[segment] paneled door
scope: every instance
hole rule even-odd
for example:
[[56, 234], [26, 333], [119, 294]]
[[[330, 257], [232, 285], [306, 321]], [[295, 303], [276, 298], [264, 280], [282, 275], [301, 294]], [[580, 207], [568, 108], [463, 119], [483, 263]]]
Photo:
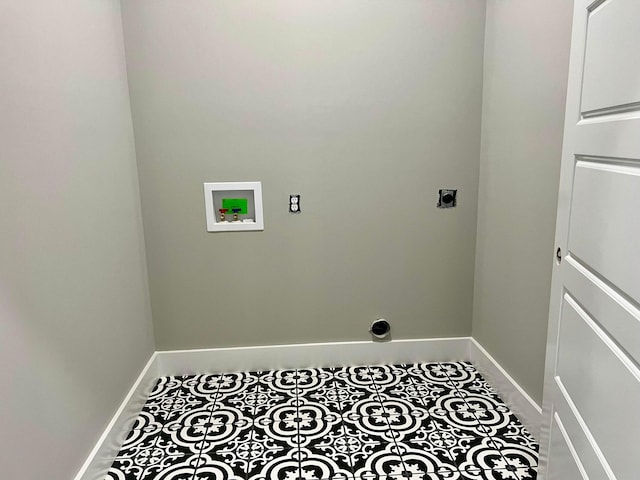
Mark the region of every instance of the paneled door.
[[575, 0], [571, 56], [556, 232], [556, 246], [549, 319], [539, 478], [546, 480], [601, 479], [640, 480], [640, 0]]

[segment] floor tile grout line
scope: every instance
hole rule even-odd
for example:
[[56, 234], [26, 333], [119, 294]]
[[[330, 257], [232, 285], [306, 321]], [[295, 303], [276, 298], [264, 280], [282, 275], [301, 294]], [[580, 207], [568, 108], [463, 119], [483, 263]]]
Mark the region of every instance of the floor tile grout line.
[[[508, 463], [508, 459], [504, 455], [501, 449], [498, 448], [494, 440], [495, 435], [491, 435], [491, 431], [486, 428], [482, 423], [481, 419], [477, 415], [475, 410], [470, 410], [471, 413], [478, 422], [478, 424], [484, 432], [496, 451], [500, 454], [504, 461]], [[457, 383], [450, 375], [445, 372], [445, 374], [453, 384], [455, 389], [459, 392], [462, 393], [461, 389], [458, 387]], [[469, 363], [479, 378], [486, 382], [486, 381], [471, 362]], [[465, 396], [461, 396], [464, 402], [469, 406], [471, 406], [467, 401]], [[512, 411], [509, 409], [509, 415]], [[465, 392], [469, 392], [466, 389]], [[518, 476], [516, 472], [516, 476]]]
[[[202, 439], [202, 443], [200, 447], [194, 468], [194, 472], [190, 480], [195, 480], [195, 477], [200, 467], [200, 458], [202, 458], [202, 451], [204, 447], [207, 435], [209, 429], [207, 429], [204, 434]], [[207, 423], [210, 423], [213, 416], [213, 413], [215, 410], [219, 393], [221, 388], [222, 383], [221, 381], [224, 377], [224, 373], [218, 374], [220, 378], [214, 397], [213, 403], [211, 407], [211, 411], [207, 421]]]
[[[400, 461], [404, 470], [409, 470], [404, 460], [403, 456], [400, 452], [398, 444], [396, 437], [393, 433], [390, 422], [389, 423], [388, 417], [383, 417], [388, 426], [388, 430], [394, 444], [396, 453], [400, 459]], [[372, 382], [376, 391], [376, 393], [384, 411], [385, 406], [379, 393], [378, 386], [374, 379], [372, 375]], [[369, 365], [367, 368], [371, 371]]]
[[[456, 392], [461, 393], [460, 397], [467, 406], [470, 407], [472, 406], [466, 401], [466, 397], [462, 394], [467, 392], [462, 390], [458, 387], [458, 383], [463, 383], [455, 381], [445, 370], [445, 375], [451, 383]], [[489, 433], [481, 423], [473, 410], [468, 411], [473, 415], [474, 419], [478, 422], [478, 425], [482, 431], [486, 433], [485, 437], [490, 439], [489, 441], [495, 450], [499, 452], [489, 434]], [[458, 363], [456, 362], [442, 362], [445, 363]]]
[[[453, 456], [449, 447], [443, 447], [447, 452], [451, 465], [458, 473], [463, 474], [460, 470], [458, 463]], [[423, 398], [420, 398], [420, 401], [428, 415], [427, 418], [431, 418], [430, 408], [425, 402]], [[432, 419], [435, 425], [435, 430], [439, 433], [443, 431], [439, 428], [439, 424], [437, 423], [435, 418]], [[409, 380], [414, 386], [418, 386], [414, 380], [413, 376], [409, 374]], [[435, 383], [430, 381], [425, 375], [424, 377], [425, 381], [430, 384]], [[442, 362], [431, 362], [440, 365]], [[448, 379], [451, 379], [445, 373]]]
[[[453, 457], [451, 453], [450, 448], [445, 447], [448, 455], [450, 455], [450, 459], [456, 471], [459, 471], [457, 463]], [[429, 411], [429, 408], [425, 402], [423, 398], [419, 398], [420, 402], [424, 408], [427, 413], [427, 418], [431, 419], [431, 415]], [[413, 376], [411, 374], [408, 374], [409, 381], [414, 387], [418, 386], [414, 380]], [[431, 420], [434, 422], [435, 427], [434, 427], [437, 432], [441, 432], [438, 423], [435, 422], [435, 418]], [[407, 371], [409, 373], [408, 368]]]
[[[485, 436], [475, 435], [469, 437], [469, 439], [476, 439], [485, 437], [489, 438], [488, 432], [486, 430], [480, 423], [475, 415], [471, 410], [470, 414], [471, 413], [478, 422], [478, 426], [487, 434]], [[452, 379], [445, 371], [445, 375], [447, 379], [451, 384], [454, 390], [459, 393], [462, 393], [456, 384], [456, 380]], [[459, 466], [455, 460], [452, 457], [451, 459], [456, 469], [456, 470], [462, 474], [465, 474], [459, 468]], [[441, 365], [444, 363], [452, 363], [450, 362], [432, 362]], [[460, 396], [466, 405], [468, 403], [464, 400], [464, 396]], [[437, 424], [436, 425], [436, 430], [441, 431]], [[428, 412], [429, 409], [425, 404], [425, 408]], [[450, 412], [445, 407], [445, 411]], [[456, 412], [455, 410], [451, 410], [451, 412]], [[492, 446], [494, 442], [491, 440]], [[409, 379], [413, 382], [412, 378]], [[449, 448], [446, 449], [450, 452]], [[487, 470], [493, 470], [491, 469], [484, 469]], [[428, 383], [430, 381], [427, 379]]]
[[[377, 401], [381, 404], [379, 405], [384, 406], [384, 404], [382, 400], [382, 397], [378, 388], [378, 386], [372, 374], [371, 377], [371, 381], [374, 387], [377, 398]], [[370, 368], [375, 367], [380, 367], [378, 366], [367, 366], [368, 371], [371, 372]]]
[[[491, 435], [489, 430], [482, 425], [481, 421], [476, 414], [475, 410], [469, 410], [474, 417], [478, 423], [479, 427], [485, 432], [486, 436], [493, 447], [499, 454], [508, 466], [509, 462], [508, 460], [504, 455], [501, 449], [498, 448], [494, 440], [494, 436]], [[457, 383], [446, 371], [445, 374], [453, 384], [454, 388], [460, 393], [463, 393], [460, 388], [459, 389]], [[474, 366], [471, 363], [471, 365], [478, 374], [478, 376], [484, 380], [484, 379]], [[466, 405], [471, 406], [467, 401], [465, 396], [461, 396]], [[515, 471], [514, 475], [519, 479], [521, 478]]]
[[[346, 430], [346, 424], [349, 422], [345, 422], [344, 419], [345, 418], [344, 413], [343, 403], [344, 402], [340, 401], [340, 407], [341, 413], [340, 413], [342, 421], [343, 426], [343, 430], [348, 439], [349, 436]], [[354, 457], [350, 451], [349, 457], [351, 468], [351, 473], [353, 478], [357, 480], [356, 477], [356, 468], [354, 460]], [[344, 374], [346, 374], [344, 378], [350, 378], [352, 373], [348, 371], [348, 366], [347, 369]], [[357, 367], [361, 367], [367, 368], [368, 372], [370, 367], [362, 365]], [[349, 384], [348, 380], [345, 381]], [[357, 377], [357, 373], [355, 376]], [[356, 428], [354, 425], [354, 429]]]
[[300, 405], [299, 378], [298, 369], [294, 369], [295, 375], [295, 388], [294, 392], [295, 396], [296, 414], [296, 445], [298, 465], [298, 473], [296, 479], [302, 479], [302, 468], [301, 449], [300, 444], [301, 440], [300, 431]]
[[[331, 371], [331, 380], [334, 380], [329, 383], [333, 386], [329, 387], [335, 391], [336, 397], [338, 404], [338, 414], [340, 417], [340, 428], [342, 435], [347, 440], [349, 437], [346, 424], [343, 413], [344, 413], [343, 402], [340, 397], [338, 388], [337, 387], [339, 377], [336, 377], [336, 372]], [[349, 465], [349, 469], [352, 476], [355, 477], [355, 468], [353, 459], [352, 452], [348, 451]]]
[[[493, 446], [503, 459], [505, 461], [505, 465], [510, 465], [509, 459], [505, 456], [502, 450], [503, 449], [498, 448], [497, 444], [495, 443], [494, 438], [493, 436], [489, 436], [491, 442]], [[520, 476], [517, 471], [514, 473], [519, 480]], [[530, 468], [535, 468], [532, 466], [530, 466]]]
[[252, 460], [253, 460], [253, 451], [252, 447], [254, 442], [255, 434], [255, 422], [257, 414], [258, 408], [258, 403], [257, 401], [259, 393], [260, 381], [263, 372], [255, 371], [257, 372], [250, 372], [248, 374], [255, 373], [256, 377], [256, 384], [254, 385], [253, 392], [255, 396], [253, 406], [251, 410], [251, 428], [249, 436], [249, 454], [246, 467], [243, 476], [245, 480], [249, 478], [249, 472]]
[[[336, 390], [336, 397], [338, 400], [338, 406], [340, 418], [340, 425], [342, 433], [345, 439], [349, 440], [350, 436], [347, 428], [347, 423], [344, 419], [344, 413], [343, 402], [340, 398], [338, 394], [338, 390], [336, 385], [339, 379], [333, 371], [332, 373], [332, 377], [335, 381], [333, 388]], [[355, 465], [354, 456], [355, 452], [348, 451], [349, 459], [350, 472], [353, 478], [355, 479], [356, 466]]]
[[[154, 448], [157, 447], [157, 443], [161, 436], [159, 435], [168, 423], [168, 419], [165, 419], [165, 421], [161, 423], [160, 433], [154, 434], [154, 438], [150, 448]], [[157, 380], [156, 385], [159, 383], [162, 378], [169, 378], [173, 379], [177, 381], [179, 377], [180, 378], [178, 387], [178, 391], [181, 391], [184, 386], [184, 376], [169, 376], [165, 377], [162, 377]], [[164, 399], [169, 398], [164, 392], [159, 398]], [[195, 469], [194, 473], [190, 480], [192, 480], [195, 475]], [[172, 409], [170, 409], [168, 413], [171, 413]], [[145, 405], [147, 404], [145, 401]]]
[[[332, 371], [330, 372], [332, 382], [329, 383], [333, 386], [329, 387], [336, 392], [336, 396], [338, 403], [338, 413], [340, 420], [340, 429], [342, 436], [346, 439], [350, 438], [347, 429], [347, 422], [345, 421], [344, 410], [344, 405], [338, 393], [337, 383], [341, 380], [350, 376], [348, 371], [344, 371], [346, 377], [337, 377], [336, 372]], [[355, 472], [356, 470], [354, 460], [353, 452], [348, 451], [350, 478], [355, 480]], [[341, 367], [346, 369], [347, 367]]]
[[[493, 388], [480, 373], [476, 368], [471, 362], [447, 362], [450, 363], [468, 363], [473, 369], [476, 376], [484, 382], [487, 383], [490, 388]], [[457, 391], [461, 391], [457, 384], [459, 383], [463, 383], [462, 381], [453, 379], [450, 375], [445, 372], [445, 374], [449, 379], [452, 383], [454, 387]], [[506, 406], [504, 402], [496, 392], [496, 400], [500, 400]], [[494, 398], [489, 395], [480, 394], [483, 396], [487, 396], [489, 398]], [[466, 399], [464, 397], [461, 398]]]

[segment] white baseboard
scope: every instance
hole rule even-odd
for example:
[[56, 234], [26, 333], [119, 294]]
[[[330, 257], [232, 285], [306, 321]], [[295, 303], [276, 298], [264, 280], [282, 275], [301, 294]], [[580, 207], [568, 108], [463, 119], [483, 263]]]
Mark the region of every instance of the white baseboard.
[[469, 359], [488, 382], [494, 387], [505, 402], [527, 428], [534, 437], [539, 440], [540, 428], [542, 416], [542, 412], [541, 408], [526, 392], [495, 360], [475, 339], [470, 338], [469, 343]]
[[103, 480], [134, 420], [142, 408], [157, 378], [162, 376], [225, 372], [266, 370], [351, 365], [364, 365], [456, 361], [471, 361], [482, 375], [494, 386], [505, 401], [537, 439], [542, 410], [488, 353], [480, 344], [470, 337], [449, 338], [406, 340], [398, 340], [386, 342], [337, 342], [333, 343], [245, 347], [192, 350], [158, 351], [153, 354], [95, 446], [89, 457], [74, 480]]
[[154, 352], [109, 423], [82, 467], [76, 476], [74, 480], [104, 480], [107, 473], [136, 418], [142, 409], [158, 377], [162, 376], [157, 369], [157, 354]]
[[408, 340], [397, 340], [386, 342], [374, 342], [370, 341], [268, 346], [225, 348], [195, 350], [165, 351], [157, 351], [158, 367], [162, 375], [181, 375], [205, 373], [266, 370], [349, 365], [362, 365], [465, 360], [468, 356], [468, 347], [469, 337]]

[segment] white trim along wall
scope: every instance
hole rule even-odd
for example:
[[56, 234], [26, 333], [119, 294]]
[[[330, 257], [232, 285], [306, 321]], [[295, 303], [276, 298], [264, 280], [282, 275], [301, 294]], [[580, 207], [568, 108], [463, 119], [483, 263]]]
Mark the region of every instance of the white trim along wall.
[[542, 412], [541, 408], [527, 393], [493, 358], [475, 339], [469, 337], [469, 355], [468, 360], [472, 362], [477, 369], [490, 384], [496, 389], [503, 400], [516, 415], [534, 437], [539, 440], [540, 426]]
[[162, 376], [241, 371], [248, 371], [345, 365], [388, 364], [452, 361], [471, 361], [482, 375], [493, 385], [504, 400], [534, 436], [538, 438], [541, 408], [490, 355], [476, 340], [470, 337], [400, 340], [381, 342], [342, 342], [315, 344], [221, 348], [193, 350], [159, 351], [153, 354], [95, 446], [85, 463], [76, 476], [74, 480], [103, 480], [134, 420], [141, 410], [157, 378]]

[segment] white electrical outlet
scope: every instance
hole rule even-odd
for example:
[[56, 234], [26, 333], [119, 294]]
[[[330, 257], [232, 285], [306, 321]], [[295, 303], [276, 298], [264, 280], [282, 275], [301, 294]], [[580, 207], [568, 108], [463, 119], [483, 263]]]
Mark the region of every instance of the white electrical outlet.
[[300, 199], [301, 195], [299, 194], [293, 194], [295, 195], [290, 195], [289, 212], [292, 213], [299, 213], [301, 212], [300, 207]]

